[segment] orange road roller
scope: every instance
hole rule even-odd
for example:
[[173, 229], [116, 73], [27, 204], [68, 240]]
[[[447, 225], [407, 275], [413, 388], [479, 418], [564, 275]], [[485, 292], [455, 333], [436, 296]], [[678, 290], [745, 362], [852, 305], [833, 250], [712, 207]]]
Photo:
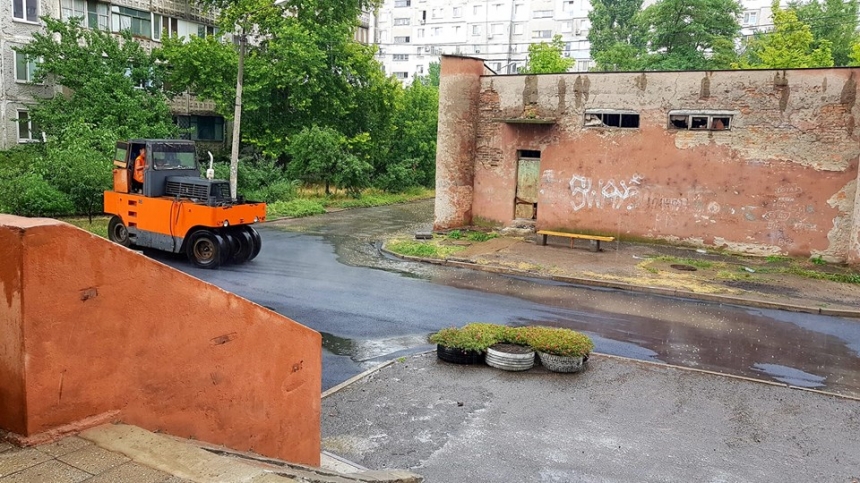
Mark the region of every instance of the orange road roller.
[[201, 268], [216, 268], [225, 263], [243, 263], [254, 259], [261, 251], [261, 237], [252, 225], [266, 220], [266, 203], [231, 199], [229, 181], [212, 179], [211, 158], [206, 177], [201, 176], [194, 141], [165, 139], [135, 139], [117, 143], [113, 163], [113, 190], [104, 192], [104, 212], [111, 215], [108, 227], [109, 240], [127, 247], [134, 246], [185, 254], [192, 263]]

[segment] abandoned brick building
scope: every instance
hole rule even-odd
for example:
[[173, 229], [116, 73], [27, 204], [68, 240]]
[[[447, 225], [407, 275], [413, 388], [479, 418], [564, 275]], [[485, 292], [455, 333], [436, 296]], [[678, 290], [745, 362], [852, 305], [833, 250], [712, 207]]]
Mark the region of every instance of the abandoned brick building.
[[442, 60], [437, 158], [436, 229], [442, 229], [482, 222], [508, 226], [520, 219], [533, 219], [537, 229], [598, 233], [631, 239], [656, 239], [758, 255], [781, 254], [820, 256], [827, 261], [860, 263], [860, 191], [858, 187], [858, 158], [860, 154], [860, 108], [857, 104], [859, 68], [691, 72], [595, 73], [536, 75], [495, 75], [478, 59], [445, 55]]

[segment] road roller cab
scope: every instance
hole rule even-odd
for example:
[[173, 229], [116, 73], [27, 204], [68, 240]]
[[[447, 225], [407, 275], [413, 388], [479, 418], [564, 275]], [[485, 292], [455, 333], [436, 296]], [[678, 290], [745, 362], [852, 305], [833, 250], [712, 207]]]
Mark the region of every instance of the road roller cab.
[[[201, 177], [195, 144], [191, 141], [180, 140], [136, 139], [117, 143], [113, 161], [113, 190], [104, 192], [104, 211], [112, 216], [109, 222], [108, 233], [111, 240], [124, 246], [136, 246], [186, 254], [195, 265], [205, 268], [215, 268], [226, 262], [243, 263], [256, 257], [261, 247], [260, 236], [251, 225], [264, 221], [266, 216], [266, 203], [231, 199], [229, 182]], [[143, 148], [145, 155], [143, 159], [143, 183], [136, 182], [134, 175], [135, 163]]]

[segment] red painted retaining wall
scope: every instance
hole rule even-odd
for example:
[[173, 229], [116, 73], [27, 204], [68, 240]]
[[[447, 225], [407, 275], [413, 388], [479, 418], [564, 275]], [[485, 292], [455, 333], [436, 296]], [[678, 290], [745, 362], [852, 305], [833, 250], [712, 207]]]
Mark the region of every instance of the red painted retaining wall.
[[0, 428], [37, 440], [38, 435], [117, 411], [115, 419], [151, 430], [187, 437], [309, 465], [319, 465], [320, 445], [321, 341], [319, 333], [246, 300], [79, 229], [57, 221], [0, 215], [0, 283], [4, 299], [0, 303]]

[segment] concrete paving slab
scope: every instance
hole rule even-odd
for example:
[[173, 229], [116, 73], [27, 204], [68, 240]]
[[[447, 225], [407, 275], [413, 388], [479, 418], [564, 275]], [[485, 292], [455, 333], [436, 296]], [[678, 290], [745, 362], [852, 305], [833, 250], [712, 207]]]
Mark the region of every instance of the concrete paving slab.
[[4, 452], [14, 447], [13, 446], [13, 445], [9, 443], [1, 441], [0, 442], [0, 453]]
[[38, 465], [53, 458], [33, 448], [26, 448], [24, 449], [15, 449], [0, 453], [0, 478], [23, 470], [30, 467]]
[[371, 468], [400, 467], [423, 475], [428, 483], [459, 481], [602, 482], [722, 481], [727, 482], [775, 481], [804, 483], [812, 481], [849, 482], [860, 476], [860, 402], [715, 375], [600, 356], [593, 357], [588, 370], [581, 374], [552, 374], [541, 368], [522, 373], [508, 373], [483, 366], [456, 366], [437, 361], [434, 355], [421, 355], [393, 365], [323, 400], [323, 448]]
[[172, 478], [172, 476], [164, 472], [131, 462], [126, 463], [112, 468], [86, 481], [89, 483], [163, 483], [167, 480]]
[[57, 457], [58, 460], [94, 475], [102, 473], [109, 469], [123, 464], [131, 460], [127, 457], [118, 453], [105, 450], [94, 445], [90, 445], [79, 450]]
[[57, 457], [80, 450], [88, 446], [92, 446], [92, 443], [76, 436], [70, 436], [49, 444], [39, 446], [38, 450], [52, 457]]
[[199, 483], [248, 482], [265, 473], [263, 469], [218, 456], [195, 446], [168, 437], [155, 434], [133, 426], [107, 424], [82, 432], [80, 436], [102, 448], [122, 454], [139, 464]]
[[1, 483], [75, 483], [84, 481], [93, 475], [55, 460], [51, 460], [35, 466], [30, 467], [21, 471], [0, 479]]

